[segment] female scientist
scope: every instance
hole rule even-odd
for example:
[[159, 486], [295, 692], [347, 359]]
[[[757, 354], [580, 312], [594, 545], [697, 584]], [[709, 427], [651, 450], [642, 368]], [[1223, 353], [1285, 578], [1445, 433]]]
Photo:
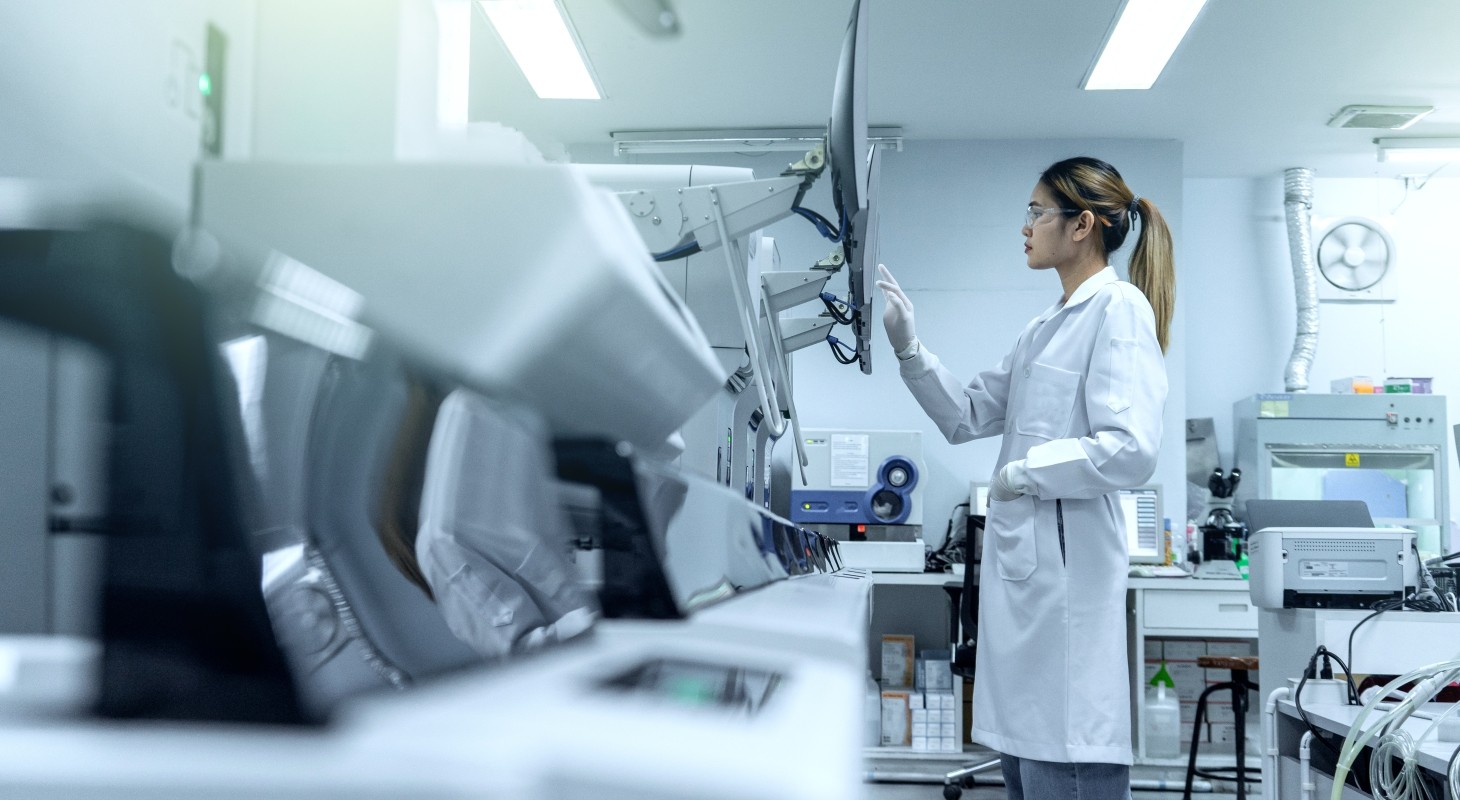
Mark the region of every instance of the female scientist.
[[[878, 265], [886, 304], [884, 323], [905, 383], [950, 444], [1003, 433], [1002, 446], [990, 490], [978, 618], [978, 653], [973, 702], [972, 738], [999, 752], [1010, 799], [1062, 797], [1101, 800], [1129, 797], [1129, 766], [1132, 762], [1125, 612], [1128, 558], [1117, 490], [1144, 484], [1155, 471], [1168, 383], [1163, 363], [1175, 293], [1170, 232], [1154, 204], [1133, 194], [1114, 166], [1084, 156], [1058, 162], [1043, 172], [1033, 190], [1022, 229], [1028, 268], [1055, 271], [1064, 290], [1060, 299], [1028, 324], [1001, 363], [963, 386], [915, 336], [913, 306], [886, 267]], [[1141, 232], [1129, 264], [1130, 284], [1119, 279], [1107, 260], [1136, 226]]]

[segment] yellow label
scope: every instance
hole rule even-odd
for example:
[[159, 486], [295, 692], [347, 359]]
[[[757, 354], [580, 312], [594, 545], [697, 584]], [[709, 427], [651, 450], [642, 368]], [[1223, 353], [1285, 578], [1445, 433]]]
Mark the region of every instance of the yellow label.
[[1360, 467], [1360, 455], [1357, 453], [1346, 453], [1344, 457], [1344, 462], [1346, 467]]
[[1260, 402], [1259, 413], [1259, 417], [1264, 418], [1288, 418], [1290, 411], [1290, 405], [1288, 400], [1264, 400]]

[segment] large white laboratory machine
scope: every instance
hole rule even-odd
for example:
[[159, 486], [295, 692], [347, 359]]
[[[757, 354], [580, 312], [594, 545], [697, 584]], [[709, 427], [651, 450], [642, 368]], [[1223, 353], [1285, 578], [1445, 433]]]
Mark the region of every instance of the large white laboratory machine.
[[[98, 674], [96, 708], [106, 717], [151, 720], [142, 724], [6, 718], [0, 736], [13, 755], [0, 770], [0, 791], [31, 795], [48, 786], [115, 797], [257, 796], [748, 797], [858, 795], [857, 725], [870, 583], [865, 572], [840, 569], [835, 544], [775, 516], [719, 483], [669, 468], [665, 440], [716, 391], [725, 374], [696, 324], [644, 252], [621, 205], [564, 166], [330, 166], [211, 164], [199, 172], [197, 228], [176, 246], [149, 230], [110, 223], [5, 236], [0, 253], [12, 279], [5, 315], [94, 345], [115, 376], [107, 406], [127, 420], [109, 443], [110, 544], [103, 576], [100, 660], [76, 649], [74, 675]], [[570, 579], [596, 589], [599, 622], [567, 632], [545, 589]], [[480, 554], [455, 572], [427, 568], [443, 552], [416, 533], [436, 532]], [[462, 393], [473, 397], [482, 425], [440, 427]], [[391, 226], [441, 197], [454, 198], [430, 226]], [[17, 675], [30, 676], [45, 654], [16, 645]], [[441, 613], [464, 602], [482, 610], [463, 627]], [[86, 708], [90, 694], [81, 690], [38, 711]], [[818, 767], [779, 758], [795, 749]], [[442, 436], [466, 429], [455, 452]], [[28, 678], [7, 689], [47, 690]], [[210, 723], [177, 729], [162, 719]]]
[[1247, 499], [1302, 500], [1358, 500], [1366, 502], [1375, 525], [1404, 527], [1415, 532], [1419, 550], [1429, 558], [1448, 551], [1448, 430], [1444, 397], [1435, 395], [1393, 394], [1293, 394], [1259, 394], [1234, 403], [1235, 455], [1243, 477], [1237, 491], [1236, 512], [1242, 513]]
[[921, 432], [915, 431], [891, 431], [828, 429], [806, 429], [801, 432], [808, 460], [806, 485], [791, 485], [791, 516], [794, 521], [842, 541], [840, 551], [849, 564], [876, 570], [918, 572], [924, 569]]

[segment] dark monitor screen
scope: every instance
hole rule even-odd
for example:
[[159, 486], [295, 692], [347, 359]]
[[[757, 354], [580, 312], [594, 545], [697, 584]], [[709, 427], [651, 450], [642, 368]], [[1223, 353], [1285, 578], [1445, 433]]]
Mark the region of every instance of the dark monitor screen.
[[866, 97], [865, 93], [867, 33], [865, 22], [867, 3], [862, 0], [854, 0], [840, 55], [834, 88], [832, 108], [828, 137], [829, 162], [832, 170], [834, 200], [837, 210], [849, 218], [864, 206], [867, 187], [866, 165], [863, 161], [867, 145]]
[[879, 167], [879, 153], [868, 150], [866, 89], [867, 75], [867, 0], [854, 0], [841, 51], [833, 94], [832, 112], [828, 130], [828, 161], [831, 167], [833, 196], [843, 234], [842, 240], [849, 277], [849, 299], [854, 307], [863, 311], [854, 322], [857, 356], [863, 373], [871, 373], [869, 305], [875, 280], [877, 217], [875, 205]]
[[1317, 527], [1368, 528], [1374, 527], [1366, 502], [1359, 500], [1295, 500], [1253, 499], [1246, 502], [1246, 521], [1250, 534], [1266, 528]]
[[852, 303], [863, 311], [857, 315], [853, 324], [856, 337], [856, 347], [862, 373], [871, 374], [871, 342], [873, 333], [872, 316], [869, 310], [874, 291], [878, 258], [878, 231], [879, 221], [876, 200], [880, 169], [880, 151], [874, 147], [868, 154], [869, 176], [865, 207], [852, 216], [848, 226], [844, 247], [849, 276], [849, 293]]

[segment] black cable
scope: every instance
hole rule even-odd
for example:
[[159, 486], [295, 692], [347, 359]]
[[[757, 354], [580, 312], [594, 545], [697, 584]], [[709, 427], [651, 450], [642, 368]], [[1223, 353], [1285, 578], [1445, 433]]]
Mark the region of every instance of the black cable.
[[[1311, 721], [1307, 715], [1301, 703], [1301, 693], [1311, 672], [1316, 674], [1317, 660], [1322, 653], [1328, 652], [1325, 647], [1320, 646], [1311, 657], [1307, 667], [1303, 672], [1299, 682], [1293, 693], [1293, 700], [1301, 720], [1311, 734], [1313, 740], [1320, 742], [1334, 758], [1337, 764], [1341, 759], [1341, 753], [1335, 746], [1324, 737], [1324, 732], [1320, 731]], [[1353, 779], [1355, 788], [1362, 791], [1357, 778], [1351, 770], [1347, 776]]]
[[1365, 623], [1374, 617], [1387, 611], [1392, 610], [1391, 608], [1379, 608], [1358, 622], [1351, 631], [1348, 637], [1347, 652], [1349, 665], [1353, 663], [1352, 653], [1354, 636], [1357, 630]]
[[1350, 664], [1353, 660], [1352, 653], [1354, 636], [1359, 628], [1369, 620], [1382, 613], [1404, 608], [1425, 612], [1445, 612], [1449, 610], [1445, 604], [1425, 598], [1408, 597], [1406, 598], [1385, 600], [1374, 603], [1371, 608], [1376, 609], [1357, 623], [1351, 631], [1348, 638], [1347, 651]]
[[[828, 335], [826, 340], [830, 346], [834, 356], [838, 362], [844, 365], [848, 365], [858, 362], [858, 357], [855, 350], [849, 347], [832, 335]], [[845, 348], [850, 351], [850, 356], [844, 356], [840, 348]]]
[[823, 237], [835, 242], [842, 242], [844, 225], [836, 226], [819, 213], [807, 208], [799, 206], [792, 206], [791, 211], [811, 221]]
[[[852, 325], [858, 316], [858, 310], [851, 303], [841, 300], [829, 292], [821, 292], [820, 297], [833, 319], [841, 325]], [[846, 312], [839, 310], [838, 305], [847, 308]]]
[[[943, 545], [939, 548], [938, 552], [933, 554], [936, 557], [944, 557], [951, 545], [953, 540], [953, 535], [952, 531], [954, 519], [956, 512], [959, 508], [969, 508], [971, 513], [971, 507], [969, 502], [965, 502], [955, 505], [950, 511], [948, 522], [945, 531], [945, 537]], [[967, 561], [966, 554], [964, 560]], [[965, 540], [965, 549], [966, 547], [966, 538]]]
[[1311, 734], [1314, 740], [1321, 741], [1336, 759], [1341, 755], [1333, 745], [1323, 738], [1321, 733], [1308, 717], [1301, 703], [1301, 693], [1311, 673], [1315, 673], [1317, 660], [1321, 651], [1321, 647], [1319, 651], [1315, 651], [1303, 673], [1293, 695], [1294, 702], [1300, 718]]
[[655, 262], [662, 262], [674, 260], [690, 256], [700, 252], [701, 248], [697, 241], [660, 253], [650, 254]]
[[1350, 702], [1355, 705], [1359, 705], [1358, 693], [1353, 678], [1353, 674], [1348, 664], [1336, 654], [1328, 651], [1326, 647], [1319, 646], [1326, 653], [1343, 668], [1350, 693]]

